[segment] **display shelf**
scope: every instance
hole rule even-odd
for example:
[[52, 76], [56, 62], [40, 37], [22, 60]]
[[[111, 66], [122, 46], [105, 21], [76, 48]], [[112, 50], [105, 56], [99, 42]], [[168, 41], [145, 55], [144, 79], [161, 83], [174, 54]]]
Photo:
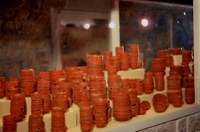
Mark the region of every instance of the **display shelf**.
[[[175, 107], [170, 104], [168, 108], [165, 112], [161, 113], [157, 113], [155, 112], [153, 107], [151, 107], [151, 109], [147, 111], [145, 115], [139, 115], [135, 117], [132, 117], [132, 119], [128, 121], [122, 122], [116, 121], [113, 117], [109, 122], [107, 126], [103, 128], [98, 128], [94, 127], [93, 131], [98, 132], [112, 132], [110, 131], [116, 132], [120, 132], [125, 130], [126, 132], [130, 132], [139, 130], [158, 124], [162, 123], [185, 116], [198, 112], [200, 109], [200, 105], [196, 104], [185, 104], [181, 107]], [[78, 105], [74, 105], [65, 113], [66, 125], [68, 128], [68, 132], [81, 132], [81, 130], [79, 124], [79, 108], [76, 106]], [[17, 131], [22, 131], [20, 130], [28, 131], [28, 115], [27, 115], [25, 120], [22, 121], [17, 123]], [[43, 118], [45, 123], [45, 128], [47, 132], [51, 131], [51, 113], [47, 113], [46, 115], [45, 113]], [[139, 97], [143, 100], [147, 99], [151, 96], [142, 95]], [[0, 131], [2, 131], [2, 117], [0, 120]]]
[[[151, 105], [151, 109], [147, 111], [145, 115], [139, 115], [135, 117], [128, 121], [123, 122], [115, 121], [113, 117], [106, 127], [104, 128], [96, 128], [95, 126], [93, 131], [98, 132], [103, 131], [107, 132], [108, 131], [117, 131], [114, 129], [124, 129], [126, 128], [123, 128], [128, 126], [128, 130], [126, 131], [136, 130], [142, 129], [146, 127], [151, 126], [155, 124], [161, 123], [169, 120], [178, 118], [185, 115], [191, 114], [197, 112], [200, 108], [200, 106], [196, 104], [189, 105], [185, 104], [181, 107], [180, 108], [176, 108], [169, 104], [169, 108], [163, 113], [156, 113], [153, 108], [152, 105], [152, 99], [154, 94], [160, 93], [164, 94], [167, 92], [164, 90], [162, 91], [156, 91], [151, 94], [143, 94], [138, 96], [142, 102], [144, 99], [149, 101]], [[80, 131], [79, 120], [80, 115], [79, 113], [79, 109], [77, 105], [73, 104], [65, 114], [66, 125], [67, 127], [69, 132], [76, 132]], [[30, 107], [31, 101], [30, 97], [26, 97], [26, 103], [28, 107], [26, 119], [22, 121], [17, 123], [17, 131], [24, 130], [24, 131], [28, 131], [28, 117], [30, 114]], [[45, 128], [47, 132], [51, 131], [51, 113], [48, 113], [44, 114], [43, 119], [45, 123]], [[4, 115], [5, 115], [9, 114], [10, 102], [8, 99], [0, 99], [1, 107], [3, 108], [4, 106]], [[2, 122], [2, 118], [0, 118], [0, 132], [2, 131], [3, 126]], [[111, 102], [111, 108], [112, 106], [112, 100]], [[3, 117], [3, 114], [0, 115]], [[170, 117], [167, 116], [171, 115], [170, 116]], [[131, 126], [130, 130], [129, 129]], [[153, 120], [153, 124], [152, 123]]]
[[[68, 129], [72, 128], [77, 127], [77, 126], [79, 122], [79, 109], [77, 105], [73, 104], [67, 112], [65, 112], [65, 117], [66, 123], [65, 121], [67, 128], [68, 126]], [[28, 132], [28, 120], [30, 113], [31, 112], [27, 113], [26, 118], [22, 121], [17, 123], [17, 131], [20, 132], [22, 130], [24, 130], [24, 132]], [[51, 112], [45, 114], [44, 113], [43, 120], [45, 123], [45, 128], [47, 132], [50, 132], [51, 130]], [[3, 121], [2, 119], [4, 118], [0, 118], [0, 132], [4, 131], [3, 130]], [[29, 104], [30, 104], [30, 100], [27, 100], [26, 103]], [[9, 114], [9, 109], [7, 109], [7, 113], [5, 115]], [[9, 100], [8, 102], [7, 100], [8, 103], [4, 103], [7, 105], [9, 105]]]
[[[141, 101], [146, 100], [151, 104], [151, 109], [147, 111], [145, 115], [139, 115], [135, 117], [132, 117], [132, 119], [128, 121], [122, 122], [117, 121], [113, 118], [108, 122], [107, 127], [102, 128], [98, 128], [94, 127], [93, 131], [98, 132], [107, 132], [111, 131], [116, 132], [120, 132], [126, 130], [126, 132], [130, 132], [139, 130], [152, 126], [178, 118], [195, 113], [196, 112], [200, 111], [200, 105], [198, 104], [193, 104], [189, 105], [184, 103], [184, 105], [183, 106], [178, 108], [174, 107], [170, 104], [168, 108], [165, 112], [161, 113], [157, 113], [155, 112], [153, 107], [152, 106], [152, 99], [155, 94], [159, 93], [166, 94], [167, 83], [166, 82], [166, 77], [170, 74], [168, 74], [170, 69], [168, 66], [165, 71], [165, 89], [162, 91], [158, 91], [154, 90], [154, 92], [150, 94], [146, 94], [138, 95]], [[81, 131], [79, 122], [80, 122], [79, 118], [80, 116], [79, 112], [79, 108], [77, 105], [73, 104], [65, 114], [66, 125], [68, 129], [69, 132], [77, 132]], [[136, 79], [143, 79], [144, 77], [145, 70], [143, 69], [130, 69], [126, 71], [119, 71], [117, 74], [121, 76], [122, 80], [127, 78], [132, 79], [138, 78]], [[4, 115], [6, 115], [10, 114], [10, 100], [5, 97], [6, 98], [0, 99], [0, 110], [1, 108], [0, 117], [0, 132], [2, 131], [3, 127], [2, 119]], [[26, 118], [22, 121], [17, 123], [17, 131], [22, 131], [20, 130], [28, 131], [28, 118], [31, 112], [31, 99], [30, 97], [26, 97], [27, 113]], [[51, 113], [48, 113], [44, 114], [43, 119], [45, 123], [45, 128], [47, 132], [51, 131]], [[178, 61], [181, 59], [181, 56], [174, 56], [174, 59], [176, 63], [176, 65], [180, 65], [182, 61]], [[105, 72], [105, 79], [107, 82], [107, 72]], [[184, 99], [184, 88], [182, 88], [183, 94], [183, 101]], [[111, 106], [112, 108], [112, 101], [110, 101]]]
[[[128, 121], [122, 122], [117, 121], [112, 118], [112, 119], [107, 125], [105, 128], [98, 128], [94, 127], [93, 131], [96, 132], [123, 132], [121, 131], [130, 132], [137, 131], [143, 129], [156, 125], [172, 120], [182, 117], [199, 112], [200, 106], [200, 105], [196, 104], [190, 104], [192, 105], [186, 104], [185, 104], [181, 107], [175, 107], [170, 104], [168, 108], [165, 112], [161, 113], [156, 113], [153, 108], [152, 106], [151, 109], [147, 111], [145, 115], [139, 115], [135, 117]], [[68, 132], [81, 132], [80, 126], [75, 127], [68, 130]]]
[[[122, 122], [117, 121], [113, 118], [109, 121], [107, 126], [103, 128], [98, 128], [94, 127], [93, 131], [98, 132], [112, 132], [110, 131], [117, 132], [121, 132], [122, 130], [126, 130], [126, 132], [130, 132], [139, 130], [158, 124], [162, 123], [185, 116], [198, 112], [199, 112], [200, 108], [200, 104], [189, 104], [183, 103], [185, 104], [181, 107], [175, 107], [170, 104], [168, 108], [165, 112], [161, 113], [157, 113], [155, 112], [153, 107], [151, 105], [151, 109], [146, 112], [145, 115], [139, 115], [135, 117], [132, 117], [132, 119], [128, 121]], [[68, 132], [81, 132], [81, 131], [79, 123], [79, 109], [77, 105], [73, 104], [73, 106], [65, 113], [66, 125], [68, 128]], [[51, 131], [51, 113], [46, 113], [48, 114], [44, 114], [43, 119], [45, 123], [45, 128], [47, 132]], [[28, 115], [30, 114], [27, 114], [26, 119], [21, 122], [17, 122], [17, 131], [24, 130], [24, 131], [28, 131]], [[152, 98], [155, 93], [162, 93], [160, 92], [156, 92], [153, 94], [145, 95], [141, 95], [138, 97], [142, 100], [149, 100], [151, 103]], [[0, 120], [0, 131], [2, 131], [2, 117]]]

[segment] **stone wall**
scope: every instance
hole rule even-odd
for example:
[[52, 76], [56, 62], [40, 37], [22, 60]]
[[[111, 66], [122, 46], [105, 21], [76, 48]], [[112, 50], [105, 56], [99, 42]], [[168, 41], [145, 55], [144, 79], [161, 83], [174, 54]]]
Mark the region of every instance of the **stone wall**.
[[200, 132], [200, 112], [198, 113], [197, 113], [184, 117], [180, 118], [176, 120], [174, 120], [158, 125], [142, 130], [138, 131], [141, 132]]
[[0, 5], [1, 12], [0, 15], [0, 72], [0, 76], [4, 76], [7, 78], [5, 79], [20, 77], [21, 69], [30, 69], [30, 68], [35, 70], [35, 74], [37, 75], [39, 71], [47, 71], [51, 65], [50, 59], [52, 58], [52, 45], [50, 33], [51, 32], [50, 27], [50, 9], [49, 11], [50, 6], [47, 7], [48, 3], [44, 4], [40, 3], [42, 1], [37, 1], [33, 0], [32, 2], [26, 0], [24, 1], [13, 1], [7, 2], [3, 1]]
[[49, 70], [50, 65], [51, 53], [51, 45], [49, 40], [45, 38], [20, 38], [19, 36], [15, 36], [11, 35], [12, 36], [5, 35], [7, 36], [1, 36], [0, 43], [0, 76], [4, 76], [8, 79], [9, 78], [16, 77], [20, 77], [20, 73], [21, 69], [25, 69], [23, 68], [29, 69], [31, 68], [35, 70], [35, 74], [37, 75], [39, 71], [45, 71]]

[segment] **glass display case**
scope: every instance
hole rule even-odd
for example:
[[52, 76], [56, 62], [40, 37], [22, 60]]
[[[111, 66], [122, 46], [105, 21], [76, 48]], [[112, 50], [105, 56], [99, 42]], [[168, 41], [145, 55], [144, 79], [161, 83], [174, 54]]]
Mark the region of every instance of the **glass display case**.
[[173, 4], [161, 3], [157, 2], [139, 1], [130, 0], [128, 1], [120, 1], [119, 5], [120, 37], [120, 45], [123, 45], [127, 51], [130, 43], [135, 43], [139, 44], [140, 50], [141, 60], [143, 60], [145, 69], [148, 71], [151, 70], [151, 59], [157, 56], [157, 51], [161, 49], [168, 49], [173, 47], [176, 48], [181, 48], [187, 50], [193, 50], [193, 10], [192, 6]]
[[[52, 7], [50, 11], [51, 25], [52, 57], [51, 59], [52, 67], [57, 70], [50, 70], [51, 75], [58, 75], [52, 72], [58, 70], [60, 76], [67, 72], [67, 68], [77, 66], [81, 72], [81, 76], [86, 78], [81, 78], [77, 71], [73, 73], [75, 79], [71, 83], [78, 84], [73, 86], [73, 91], [79, 97], [87, 97], [86, 91], [74, 91], [83, 87], [97, 79], [99, 79], [96, 86], [101, 86], [105, 84], [106, 94], [106, 108], [105, 112], [113, 112], [110, 116], [106, 114], [107, 124], [103, 127], [94, 126], [91, 131], [98, 132], [118, 132], [127, 131], [125, 132], [141, 131], [168, 122], [175, 121], [181, 118], [196, 114], [200, 115], [200, 80], [200, 63], [199, 59], [200, 55], [200, 42], [199, 38], [200, 30], [200, 17], [198, 13], [200, 12], [200, 0], [194, 0], [194, 7], [182, 5], [170, 4], [146, 1], [130, 0], [112, 0], [112, 2], [107, 0], [102, 0], [102, 3], [98, 5], [90, 1], [94, 6], [93, 8], [79, 6], [78, 10], [74, 5], [78, 4], [77, 0], [73, 0], [72, 3], [67, 3], [65, 9], [57, 10]], [[123, 85], [119, 83], [123, 80], [139, 80], [143, 83], [144, 75], [152, 70], [152, 59], [157, 57], [157, 50], [164, 50], [170, 53], [169, 48], [177, 48], [183, 50], [188, 50], [193, 52], [194, 65], [193, 69], [194, 81], [194, 95], [195, 101], [190, 104], [185, 102], [185, 87], [179, 89], [183, 102], [181, 106], [177, 107], [171, 104], [167, 105], [167, 109], [162, 112], [155, 111], [154, 100], [155, 95], [161, 94], [167, 96], [168, 89], [167, 78], [171, 69], [167, 66], [162, 76], [166, 83], [162, 83], [165, 89], [159, 90], [153, 89], [153, 92], [140, 94], [135, 102], [147, 101], [150, 105], [150, 109], [140, 114], [133, 116], [127, 120], [116, 120], [114, 112], [110, 109], [115, 107], [113, 101], [109, 96], [109, 84], [108, 80], [109, 76], [107, 71], [97, 62], [104, 52], [110, 50], [113, 54], [113, 56], [117, 56], [116, 47], [123, 47], [125, 52], [130, 52], [130, 46], [135, 43], [139, 48], [138, 57], [143, 66], [126, 70], [122, 70], [116, 71], [116, 78], [111, 80], [116, 82], [115, 88]], [[65, 125], [68, 132], [82, 132], [82, 128], [80, 108], [77, 104], [73, 103], [65, 113], [64, 115], [56, 115], [59, 117], [65, 117]], [[4, 98], [0, 100], [0, 131], [3, 130], [3, 116], [9, 114], [10, 106], [10, 100]], [[90, 71], [100, 69], [101, 76], [88, 76], [84, 74], [85, 66], [81, 70], [81, 66], [89, 65], [85, 60], [85, 54], [90, 55], [95, 55], [91, 58], [90, 64]], [[51, 112], [47, 112], [43, 116], [46, 132], [51, 131], [53, 122]], [[29, 119], [28, 116], [22, 121], [17, 123], [17, 131], [28, 131], [29, 127]], [[90, 117], [91, 111], [84, 107], [83, 110], [86, 110], [85, 118], [90, 120], [89, 124], [95, 124], [94, 117]], [[27, 116], [32, 113], [31, 105], [31, 97], [26, 97]], [[175, 65], [181, 65], [182, 61], [182, 55], [173, 55]], [[52, 85], [56, 85], [56, 81], [64, 82], [66, 78], [72, 79], [69, 72], [65, 79], [61, 78], [55, 81]], [[115, 91], [115, 98], [123, 94], [117, 90]], [[85, 81], [80, 86], [77, 82], [82, 79]], [[130, 90], [125, 93], [129, 99]], [[129, 101], [120, 102], [122, 106]], [[132, 107], [128, 104], [128, 112]], [[174, 124], [172, 128], [179, 129]], [[114, 67], [109, 68], [115, 72]], [[97, 64], [100, 67], [92, 67]], [[52, 93], [52, 99], [56, 97]], [[168, 104], [165, 97], [164, 101]], [[85, 90], [89, 90], [88, 86]], [[100, 109], [99, 113], [103, 113]], [[86, 73], [89, 74], [89, 69]], [[164, 132], [164, 129], [159, 130]], [[98, 89], [97, 92], [102, 91]], [[58, 100], [56, 103], [60, 103]]]

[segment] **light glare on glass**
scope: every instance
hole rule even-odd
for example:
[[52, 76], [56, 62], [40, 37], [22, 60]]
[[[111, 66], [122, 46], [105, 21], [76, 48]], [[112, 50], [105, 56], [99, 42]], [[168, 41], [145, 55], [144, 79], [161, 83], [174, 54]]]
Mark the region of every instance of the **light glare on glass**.
[[109, 28], [113, 29], [114, 27], [115, 29], [115, 23], [114, 22], [110, 22], [109, 24]]
[[147, 27], [149, 23], [148, 19], [145, 18], [141, 20], [141, 24], [142, 26]]
[[89, 29], [90, 28], [90, 24], [86, 23], [88, 24], [85, 24], [83, 25], [84, 29]]

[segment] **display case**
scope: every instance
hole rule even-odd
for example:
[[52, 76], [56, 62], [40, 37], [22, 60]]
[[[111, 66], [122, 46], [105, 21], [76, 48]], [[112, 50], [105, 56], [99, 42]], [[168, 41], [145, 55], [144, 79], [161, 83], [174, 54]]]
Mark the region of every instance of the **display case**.
[[[149, 101], [151, 106], [150, 110], [147, 110], [145, 114], [136, 116], [126, 121], [116, 121], [113, 117], [109, 120], [107, 125], [105, 127], [101, 128], [94, 127], [92, 131], [97, 132], [119, 132], [124, 131], [129, 132], [138, 131], [164, 123], [179, 119], [180, 118], [189, 116], [200, 112], [200, 90], [199, 88], [200, 84], [199, 80], [200, 74], [199, 65], [199, 59], [198, 59], [200, 55], [199, 50], [200, 46], [200, 42], [198, 38], [200, 28], [198, 24], [200, 20], [198, 13], [200, 9], [200, 3], [198, 0], [194, 0], [194, 5], [193, 9], [194, 17], [194, 60], [195, 92], [195, 103], [189, 104], [184, 103], [181, 107], [175, 107], [170, 104], [166, 111], [161, 113], [155, 112], [155, 111], [152, 105], [152, 99], [155, 94], [161, 94], [166, 95], [167, 84], [165, 83], [165, 89], [161, 91], [155, 91], [150, 94], [143, 94], [138, 96], [141, 101]], [[110, 32], [111, 35], [109, 48], [115, 55], [115, 48], [119, 46], [125, 42], [120, 40], [122, 34], [120, 34], [120, 17], [119, 2], [118, 0], [114, 0], [112, 4], [112, 10], [110, 16], [110, 21], [115, 24], [115, 28], [112, 28]], [[80, 109], [76, 104], [72, 104], [72, 105], [65, 114], [65, 123], [68, 132], [77, 132], [81, 131], [80, 118]], [[119, 71], [117, 75], [120, 75], [123, 80], [128, 78], [134, 79], [136, 78], [143, 79], [146, 70], [144, 67], [136, 69], [131, 69], [124, 71]], [[0, 131], [4, 130], [3, 129], [3, 116], [9, 114], [10, 110], [10, 100], [4, 98], [0, 100]], [[50, 112], [43, 115], [43, 119], [45, 124], [45, 128], [47, 132], [51, 131], [51, 125], [52, 113]], [[22, 121], [17, 123], [17, 131], [28, 131], [28, 116]], [[26, 96], [27, 111], [27, 115], [31, 115], [31, 98]], [[179, 55], [173, 55], [174, 64], [179, 65], [182, 63], [182, 57]], [[55, 57], [53, 61], [60, 63], [60, 65], [56, 64], [58, 69], [61, 67], [61, 62], [55, 60], [62, 56], [57, 51], [53, 53], [58, 53]], [[54, 50], [60, 50], [58, 45], [59, 41], [56, 41], [56, 36], [54, 39], [55, 44], [54, 46]], [[169, 66], [165, 70], [166, 74], [165, 75], [165, 82], [169, 74]], [[108, 75], [106, 71], [104, 71], [104, 76], [107, 84]], [[51, 10], [52, 15], [54, 16], [54, 10]], [[56, 33], [56, 29], [54, 35], [61, 35]], [[175, 6], [170, 4], [166, 6]], [[129, 40], [129, 44], [133, 42]], [[184, 96], [184, 87], [183, 89], [183, 94]], [[183, 96], [183, 100], [186, 98]], [[112, 107], [112, 101], [110, 101]], [[105, 18], [104, 14], [102, 17]], [[57, 18], [53, 18], [57, 20]]]

